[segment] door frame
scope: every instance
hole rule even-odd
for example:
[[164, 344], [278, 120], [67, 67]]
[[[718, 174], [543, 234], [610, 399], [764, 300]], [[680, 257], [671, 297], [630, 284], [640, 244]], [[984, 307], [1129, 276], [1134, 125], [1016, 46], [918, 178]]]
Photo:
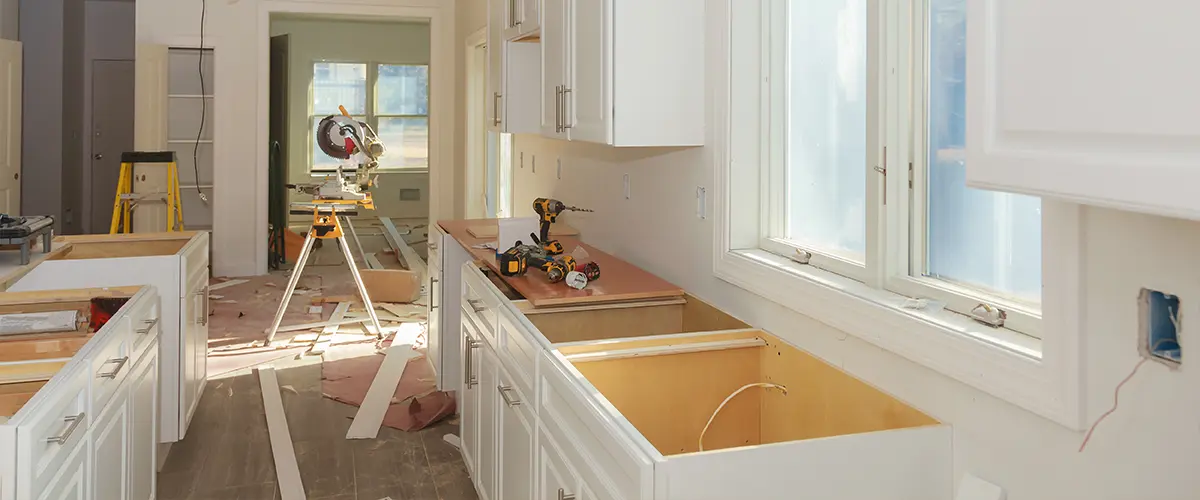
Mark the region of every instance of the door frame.
[[[486, 171], [487, 167], [487, 128], [485, 124], [486, 107], [485, 98], [488, 74], [487, 63], [487, 30], [486, 26], [465, 37], [465, 46], [466, 94], [465, 105], [466, 158], [464, 162], [465, 206], [465, 218], [485, 218], [493, 215], [486, 213], [487, 179]], [[483, 50], [483, 67], [481, 71], [476, 63], [480, 50]]]
[[[230, 254], [215, 256], [217, 261], [214, 270], [244, 269], [241, 259], [253, 258], [253, 274], [261, 275], [267, 272], [268, 245], [267, 196], [268, 175], [269, 77], [271, 16], [277, 14], [310, 14], [402, 20], [427, 20], [430, 24], [430, 165], [429, 172], [431, 196], [429, 223], [434, 224], [438, 219], [454, 219], [462, 212], [456, 201], [455, 133], [457, 89], [454, 27], [455, 19], [455, 1], [401, 0], [383, 5], [332, 1], [261, 0], [258, 4], [258, 15], [255, 38], [257, 42], [257, 104], [255, 108], [255, 127], [259, 138], [254, 147], [258, 166], [255, 170], [255, 184], [262, 188], [254, 190], [253, 251], [251, 255], [238, 255], [239, 244], [229, 245]], [[220, 248], [222, 242], [236, 240], [239, 229], [246, 215], [240, 203], [215, 203], [214, 208], [214, 238]], [[233, 129], [240, 128], [218, 117], [214, 127], [233, 125]], [[218, 69], [218, 87], [223, 72]]]

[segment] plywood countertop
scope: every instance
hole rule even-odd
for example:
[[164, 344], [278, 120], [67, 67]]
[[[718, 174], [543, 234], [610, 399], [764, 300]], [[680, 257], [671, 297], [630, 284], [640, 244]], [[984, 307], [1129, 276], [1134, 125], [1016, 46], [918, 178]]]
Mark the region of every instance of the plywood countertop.
[[[562, 283], [549, 283], [541, 270], [532, 270], [522, 277], [502, 277], [506, 283], [523, 296], [535, 307], [541, 307], [604, 302], [615, 302], [668, 297], [681, 297], [684, 293], [681, 288], [631, 264], [580, 241], [576, 237], [558, 237], [568, 254], [578, 245], [588, 252], [589, 258], [600, 266], [601, 274], [599, 279], [590, 283], [582, 290], [575, 290]], [[477, 227], [497, 226], [497, 219], [473, 219], [466, 220], [438, 221], [439, 226], [477, 259], [499, 274], [494, 250], [484, 248], [473, 248], [473, 246], [496, 241], [492, 239], [476, 238], [468, 228]]]

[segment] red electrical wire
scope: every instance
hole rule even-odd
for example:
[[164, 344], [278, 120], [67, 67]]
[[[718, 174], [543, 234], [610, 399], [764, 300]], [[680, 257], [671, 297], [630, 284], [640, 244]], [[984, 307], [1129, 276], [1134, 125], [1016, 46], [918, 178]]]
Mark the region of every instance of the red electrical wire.
[[1078, 451], [1082, 452], [1088, 443], [1093, 432], [1102, 421], [1117, 410], [1119, 403], [1119, 392], [1123, 385], [1133, 378], [1141, 367], [1148, 359], [1144, 357], [1134, 368], [1129, 375], [1118, 384], [1114, 391], [1114, 403], [1111, 409], [1110, 409], [1098, 418], [1089, 429]]

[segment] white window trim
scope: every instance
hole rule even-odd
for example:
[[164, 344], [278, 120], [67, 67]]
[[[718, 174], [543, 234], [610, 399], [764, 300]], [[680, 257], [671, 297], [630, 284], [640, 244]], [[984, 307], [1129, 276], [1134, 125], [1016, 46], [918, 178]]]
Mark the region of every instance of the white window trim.
[[[313, 102], [311, 83], [315, 76], [315, 64], [324, 62], [329, 63], [364, 64], [367, 68], [366, 91], [365, 97], [366, 103], [363, 118], [373, 129], [378, 130], [380, 118], [425, 118], [428, 123], [429, 113], [422, 115], [385, 114], [376, 113], [376, 86], [378, 82], [380, 65], [431, 66], [428, 62], [388, 62], [369, 60], [314, 59], [309, 63], [310, 73], [310, 88], [307, 105], [309, 113], [308, 122], [308, 138], [310, 142], [315, 140], [315, 132], [314, 120], [328, 116], [314, 113], [312, 108]], [[376, 169], [377, 174], [420, 174], [429, 172], [428, 159], [425, 167], [391, 167], [381, 166]], [[315, 156], [310, 146], [308, 165], [310, 177], [324, 177], [336, 172], [338, 167], [315, 168]], [[427, 141], [432, 144], [432, 140]]]
[[[715, 172], [714, 276], [899, 355], [1074, 430], [1083, 429], [1082, 359], [1082, 213], [1079, 205], [1043, 199], [1043, 257], [1042, 340], [1003, 329], [993, 329], [950, 311], [925, 312], [900, 308], [905, 296], [882, 289], [884, 276], [870, 276], [865, 284], [812, 266], [801, 265], [758, 248], [762, 218], [759, 205], [761, 174], [758, 143], [761, 110], [748, 106], [731, 107], [731, 95], [758, 94], [762, 81], [732, 80], [733, 75], [760, 75], [761, 57], [731, 57], [734, 50], [756, 50], [763, 41], [733, 40], [730, 35], [733, 23], [760, 23], [757, 2], [739, 3], [738, 9], [730, 9], [730, 0], [717, 0], [722, 16], [714, 16], [710, 62], [713, 111], [710, 143]], [[868, 248], [868, 259], [882, 254], [884, 249]], [[870, 184], [869, 192], [881, 189], [883, 182]], [[889, 2], [889, 15], [895, 15], [895, 2]], [[870, 218], [890, 216], [867, 211]], [[895, 245], [894, 238], [885, 238], [884, 245]], [[879, 25], [876, 18], [868, 26]]]

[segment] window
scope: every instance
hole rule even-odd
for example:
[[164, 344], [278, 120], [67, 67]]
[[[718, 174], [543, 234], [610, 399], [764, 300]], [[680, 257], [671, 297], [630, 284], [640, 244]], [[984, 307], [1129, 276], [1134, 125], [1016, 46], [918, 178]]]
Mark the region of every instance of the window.
[[[386, 148], [386, 153], [380, 160], [380, 169], [428, 169], [429, 121], [428, 113], [429, 93], [427, 65], [413, 65], [322, 61], [313, 64], [311, 131], [315, 132], [317, 124], [325, 117], [339, 112], [338, 105], [344, 106], [351, 115], [373, 127]], [[312, 168], [313, 172], [334, 170], [339, 162], [321, 152], [313, 138]]]
[[714, 100], [716, 177], [714, 274], [719, 278], [884, 349], [1077, 430], [1083, 414], [1079, 374], [1082, 339], [1079, 320], [1082, 281], [1080, 208], [1068, 203], [973, 189], [965, 184], [969, 70], [968, 37], [982, 36], [967, 29], [968, 0], [808, 0], [762, 0], [728, 3], [728, 39], [728, 57], [727, 78], [713, 77], [714, 94], [729, 97]]
[[[773, 0], [763, 21], [767, 39], [764, 139], [766, 175], [761, 194], [764, 226], [759, 244], [762, 249], [862, 283], [882, 275], [874, 287], [935, 304], [964, 315], [1004, 310], [1004, 327], [1037, 336], [1041, 290], [1041, 236], [1040, 201], [1036, 198], [967, 188], [964, 173], [966, 48], [966, 0], [929, 0], [926, 16], [912, 23], [911, 38], [912, 58], [887, 60], [884, 53], [900, 53], [898, 37], [887, 37], [888, 28], [868, 30], [871, 14], [866, 0], [817, 0], [798, 2]], [[872, 50], [878, 38], [886, 40], [883, 50]], [[887, 74], [912, 75], [911, 79], [883, 78]], [[888, 105], [888, 97], [906, 103], [906, 107]], [[871, 224], [868, 213], [879, 214]], [[890, 234], [896, 244], [885, 244]]]

